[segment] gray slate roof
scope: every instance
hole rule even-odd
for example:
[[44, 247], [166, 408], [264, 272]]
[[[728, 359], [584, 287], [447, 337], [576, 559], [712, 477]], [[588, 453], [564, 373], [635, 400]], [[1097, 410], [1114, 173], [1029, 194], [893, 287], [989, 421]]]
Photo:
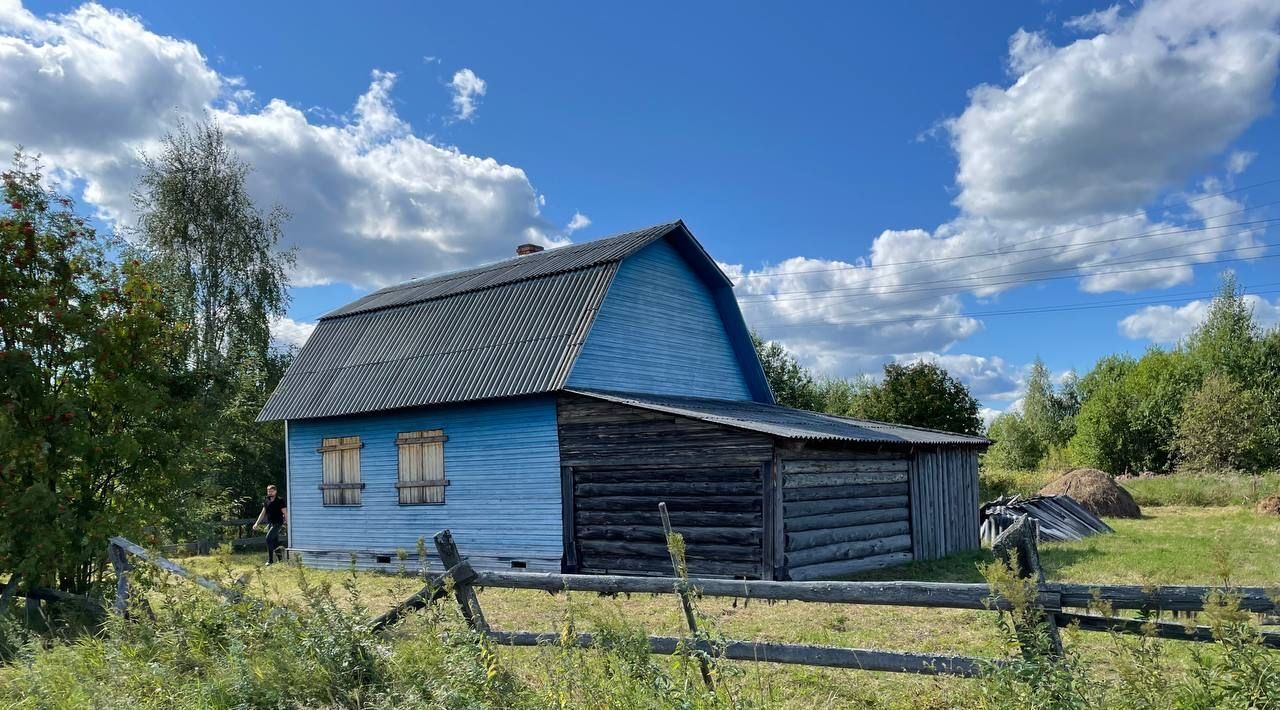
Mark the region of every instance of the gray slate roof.
[[551, 392], [562, 388], [621, 260], [673, 232], [688, 233], [682, 222], [673, 222], [590, 242], [550, 250], [471, 269], [412, 281], [377, 291], [323, 316], [258, 417], [259, 421], [323, 417], [408, 407]]
[[696, 397], [657, 395], [593, 390], [569, 390], [573, 393], [635, 407], [697, 419], [708, 422], [762, 433], [786, 439], [910, 445], [953, 445], [986, 446], [991, 441], [982, 437], [799, 410], [781, 406], [750, 401], [733, 401]]

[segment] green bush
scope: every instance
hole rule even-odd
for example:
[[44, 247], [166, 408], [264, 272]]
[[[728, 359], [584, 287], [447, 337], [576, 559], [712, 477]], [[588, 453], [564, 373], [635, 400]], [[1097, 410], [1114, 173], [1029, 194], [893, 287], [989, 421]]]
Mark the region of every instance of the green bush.
[[1225, 375], [1213, 374], [1205, 379], [1200, 388], [1188, 397], [1177, 423], [1176, 448], [1180, 466], [1194, 470], [1253, 470], [1265, 456], [1266, 442], [1263, 435], [1265, 413], [1262, 399], [1256, 392], [1246, 389]]
[[[651, 656], [643, 632], [619, 618], [595, 624], [596, 646], [589, 649], [557, 644], [520, 652], [521, 663], [531, 663], [536, 672], [525, 678], [508, 668], [514, 652], [499, 648], [466, 627], [453, 604], [438, 604], [410, 617], [384, 635], [370, 632], [353, 573], [340, 588], [314, 583], [305, 571], [297, 569], [302, 601], [273, 609], [251, 601], [222, 606], [184, 582], [149, 578], [146, 566], [138, 567], [131, 622], [112, 617], [102, 634], [64, 642], [27, 636], [0, 622], [0, 644], [13, 647], [8, 665], [0, 665], [0, 707], [14, 709], [108, 707], [181, 709], [186, 708], [403, 708], [418, 707], [538, 709], [553, 707], [630, 708], [750, 708], [737, 667], [711, 662], [718, 688], [709, 691], [701, 680], [698, 654], [692, 651], [668, 657]], [[574, 621], [571, 614], [562, 625], [562, 639], [573, 639]], [[270, 591], [263, 586], [255, 591], [265, 599]]]
[[[1251, 614], [1240, 609], [1238, 600], [1227, 591], [1210, 592], [1199, 620], [1211, 628], [1214, 640], [1212, 647], [1199, 644], [1192, 650], [1190, 668], [1177, 667], [1164, 653], [1164, 642], [1147, 635], [1139, 636], [1111, 633], [1113, 667], [1107, 670], [1081, 657], [1070, 641], [1074, 632], [1068, 628], [1062, 656], [1053, 655], [1044, 613], [1029, 605], [1035, 598], [1035, 586], [1017, 576], [1014, 570], [1000, 561], [981, 567], [993, 593], [1011, 602], [1012, 611], [998, 615], [999, 631], [1011, 658], [1003, 664], [989, 664], [979, 682], [979, 708], [1103, 709], [1152, 710], [1159, 708], [1280, 708], [1280, 654], [1265, 648]], [[1095, 611], [1111, 615], [1104, 604]]]
[[1027, 496], [1036, 495], [1042, 487], [1059, 475], [1058, 471], [1040, 471], [1021, 469], [990, 467], [984, 465], [979, 472], [979, 496], [981, 502], [986, 502], [1001, 496]]
[[994, 468], [1003, 469], [1035, 469], [1047, 453], [1045, 444], [1023, 415], [1016, 412], [1007, 412], [996, 417], [988, 428], [987, 436], [995, 442], [983, 456], [983, 462]]

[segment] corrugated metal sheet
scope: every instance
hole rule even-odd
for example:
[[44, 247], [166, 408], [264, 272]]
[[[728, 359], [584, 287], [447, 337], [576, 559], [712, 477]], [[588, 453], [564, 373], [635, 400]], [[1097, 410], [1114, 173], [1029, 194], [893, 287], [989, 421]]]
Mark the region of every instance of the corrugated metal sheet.
[[681, 222], [673, 222], [615, 236], [514, 258], [475, 268], [412, 281], [379, 290], [327, 314], [324, 319], [407, 305], [542, 277], [618, 261], [653, 242], [680, 226]]
[[569, 390], [575, 393], [627, 405], [689, 417], [705, 421], [763, 433], [783, 438], [803, 440], [860, 442], [864, 443], [985, 446], [991, 443], [987, 438], [824, 414], [750, 401], [734, 401], [694, 397], [655, 395], [595, 390]]
[[614, 262], [510, 283], [501, 288], [469, 290], [393, 308], [358, 311], [349, 315], [322, 319], [258, 417], [259, 421], [324, 417], [434, 404], [516, 396], [561, 389], [618, 266]]
[[554, 249], [472, 269], [414, 281], [376, 291], [323, 317], [257, 419], [261, 421], [323, 417], [408, 407], [549, 392], [562, 388], [621, 260], [674, 231], [688, 232], [678, 221], [585, 243]]

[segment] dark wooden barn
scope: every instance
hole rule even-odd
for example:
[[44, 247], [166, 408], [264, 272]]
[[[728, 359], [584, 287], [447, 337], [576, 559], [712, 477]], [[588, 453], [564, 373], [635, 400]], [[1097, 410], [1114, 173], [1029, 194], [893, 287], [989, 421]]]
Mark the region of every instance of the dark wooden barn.
[[558, 415], [565, 529], [566, 568], [576, 572], [671, 573], [657, 506], [665, 501], [674, 527], [685, 536], [688, 568], [693, 575], [804, 580], [829, 578], [921, 559], [931, 559], [978, 547], [977, 455], [986, 439], [806, 412], [764, 403], [596, 391], [574, 391], [559, 396]]
[[728, 279], [681, 221], [542, 252], [526, 248], [518, 258], [381, 289], [323, 317], [259, 417], [285, 421], [291, 549], [310, 565], [394, 569], [400, 551], [413, 551], [419, 538], [447, 527], [477, 568], [670, 574], [657, 505], [666, 501], [676, 528], [686, 535], [691, 572], [702, 575], [806, 579], [833, 576], [966, 550], [978, 544], [976, 454], [986, 439], [810, 413], [776, 406]]

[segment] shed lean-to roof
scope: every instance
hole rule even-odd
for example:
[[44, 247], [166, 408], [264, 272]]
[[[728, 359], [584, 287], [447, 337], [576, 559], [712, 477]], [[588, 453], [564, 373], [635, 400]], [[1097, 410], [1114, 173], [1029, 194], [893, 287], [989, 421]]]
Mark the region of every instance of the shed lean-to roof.
[[[621, 261], [660, 239], [672, 237], [699, 272], [715, 287], [728, 288], [732, 285], [679, 220], [607, 238], [549, 250], [471, 269], [416, 280], [382, 289], [323, 316], [258, 417], [259, 421], [324, 417], [400, 408], [553, 392], [562, 389]], [[735, 307], [733, 315], [746, 336]]]
[[793, 440], [848, 442], [904, 445], [945, 445], [988, 446], [991, 442], [986, 438], [882, 422], [818, 413], [758, 402], [592, 390], [568, 390], [572, 393], [634, 407], [676, 415]]

